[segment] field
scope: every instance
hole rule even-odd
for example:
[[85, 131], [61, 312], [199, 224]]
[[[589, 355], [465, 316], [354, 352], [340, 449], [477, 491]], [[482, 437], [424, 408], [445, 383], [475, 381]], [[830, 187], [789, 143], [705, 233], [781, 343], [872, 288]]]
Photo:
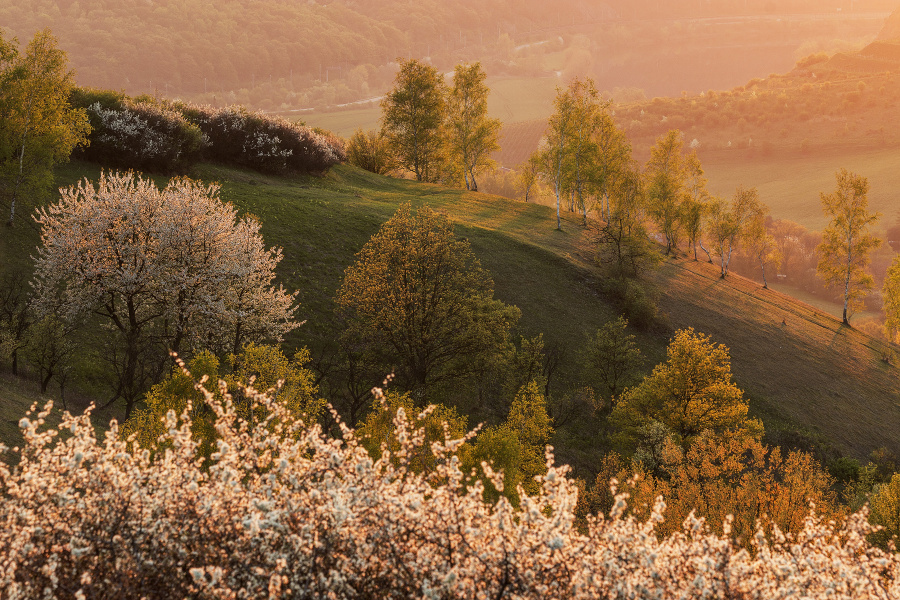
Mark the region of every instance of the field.
[[[332, 297], [356, 251], [403, 202], [428, 205], [449, 215], [457, 224], [457, 233], [469, 239], [477, 256], [494, 276], [498, 298], [521, 307], [522, 316], [517, 333], [530, 336], [543, 331], [547, 344], [566, 349], [556, 384], [561, 392], [578, 377], [577, 352], [588, 335], [617, 312], [602, 292], [589, 235], [572, 215], [566, 215], [562, 232], [555, 230], [553, 212], [546, 207], [403, 180], [380, 177], [342, 165], [325, 177], [275, 178], [239, 170], [203, 165], [194, 176], [221, 182], [223, 198], [261, 218], [266, 243], [283, 246], [285, 258], [279, 266], [279, 277], [288, 289], [299, 290], [300, 318], [308, 321], [288, 341], [288, 346], [309, 345], [315, 355], [324, 350], [335, 334], [331, 321]], [[896, 384], [897, 367], [881, 361], [887, 349], [858, 331], [842, 326], [836, 317], [734, 275], [722, 282], [714, 266], [685, 259], [668, 259], [653, 278], [669, 325], [653, 333], [642, 333], [638, 340], [651, 365], [662, 360], [667, 339], [675, 329], [692, 326], [731, 348], [736, 382], [748, 392], [754, 412], [763, 416], [771, 432], [800, 430], [802, 439], [822, 438], [842, 452], [861, 457], [881, 445], [899, 451], [900, 409]], [[593, 431], [573, 431], [560, 456], [583, 473], [591, 471]], [[16, 227], [0, 243], [2, 254], [25, 260], [39, 240], [33, 227]], [[8, 425], [37, 394], [5, 385], [0, 387], [6, 408], [2, 417]], [[59, 172], [59, 184], [99, 175], [99, 167], [75, 162]]]
[[831, 193], [835, 187], [835, 174], [841, 167], [868, 178], [870, 189], [868, 198], [870, 210], [883, 213], [878, 229], [893, 223], [900, 215], [900, 205], [897, 201], [896, 192], [900, 187], [899, 149], [867, 150], [853, 152], [836, 152], [802, 155], [772, 157], [758, 156], [752, 158], [725, 153], [700, 154], [709, 183], [709, 191], [714, 194], [730, 197], [739, 185], [758, 188], [762, 201], [768, 205], [774, 218], [793, 220], [810, 229], [820, 230], [828, 223], [821, 210], [820, 192]]

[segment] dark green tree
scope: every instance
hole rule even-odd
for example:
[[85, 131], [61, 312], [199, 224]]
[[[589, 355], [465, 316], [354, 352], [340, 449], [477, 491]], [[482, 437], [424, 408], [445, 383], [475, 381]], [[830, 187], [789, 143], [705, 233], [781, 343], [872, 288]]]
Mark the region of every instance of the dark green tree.
[[348, 326], [344, 334], [365, 347], [369, 359], [382, 366], [387, 374], [395, 367], [400, 386], [417, 392], [416, 399], [423, 399], [431, 386], [477, 373], [481, 365], [510, 350], [509, 331], [519, 318], [520, 310], [493, 298], [493, 280], [473, 254], [468, 242], [455, 237], [451, 221], [424, 206], [414, 214], [409, 205], [403, 205], [359, 251], [356, 262], [347, 269], [335, 300]]
[[602, 399], [600, 410], [608, 415], [616, 399], [627, 387], [640, 381], [639, 373], [644, 361], [633, 334], [627, 332], [627, 320], [622, 316], [603, 325], [589, 341], [583, 357], [586, 377], [592, 383]]

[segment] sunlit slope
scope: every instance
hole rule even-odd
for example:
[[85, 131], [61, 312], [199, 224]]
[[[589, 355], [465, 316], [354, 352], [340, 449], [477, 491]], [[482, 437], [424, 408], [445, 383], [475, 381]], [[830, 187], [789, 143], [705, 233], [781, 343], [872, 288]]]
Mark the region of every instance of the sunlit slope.
[[[289, 339], [290, 346], [309, 345], [315, 360], [335, 337], [332, 297], [355, 253], [402, 202], [430, 206], [446, 214], [457, 223], [456, 232], [470, 241], [477, 256], [495, 277], [497, 297], [523, 309], [518, 334], [531, 335], [543, 332], [546, 343], [566, 349], [558, 378], [576, 381], [579, 375], [577, 353], [588, 335], [618, 312], [601, 291], [599, 276], [593, 264], [590, 236], [573, 216], [564, 220], [562, 233], [555, 230], [554, 213], [549, 208], [432, 185], [381, 177], [347, 166], [338, 167], [325, 177], [275, 178], [235, 169], [202, 166], [195, 175], [222, 184], [222, 197], [261, 219], [266, 243], [283, 247], [284, 258], [279, 267], [279, 279], [289, 289], [298, 291], [299, 317], [308, 321]], [[898, 368], [882, 362], [883, 346], [864, 335], [841, 325], [837, 318], [734, 275], [722, 282], [714, 266], [685, 259], [667, 259], [652, 279], [659, 286], [661, 307], [670, 325], [659, 332], [641, 334], [639, 342], [652, 363], [660, 362], [673, 329], [692, 326], [731, 348], [733, 368], [738, 384], [747, 391], [756, 414], [818, 433], [846, 453], [861, 457], [881, 445], [900, 452], [900, 407], [897, 389]], [[38, 233], [26, 226], [0, 241], [0, 252], [22, 258], [33, 253]], [[97, 167], [76, 162], [58, 173], [59, 184], [100, 175]], [[15, 403], [22, 407], [28, 400], [19, 398]], [[15, 416], [5, 411], [6, 421]]]
[[[543, 331], [546, 339], [569, 349], [567, 371], [572, 376], [575, 353], [587, 335], [616, 310], [601, 294], [588, 235], [573, 217], [565, 222], [562, 233], [555, 231], [551, 209], [491, 196], [379, 177], [343, 166], [323, 181], [310, 180], [309, 189], [278, 183], [283, 200], [249, 201], [245, 207], [260, 215], [267, 237], [285, 246], [285, 284], [301, 291], [301, 304], [322, 312], [303, 315], [311, 321], [328, 318], [331, 296], [353, 254], [402, 201], [428, 205], [449, 215], [458, 225], [457, 232], [469, 238], [477, 255], [494, 275], [498, 297], [523, 309], [521, 332], [530, 335]], [[897, 386], [898, 369], [882, 361], [883, 345], [859, 332], [840, 325], [839, 319], [775, 291], [763, 290], [758, 284], [733, 275], [723, 282], [712, 265], [680, 259], [667, 260], [654, 278], [662, 291], [661, 310], [668, 315], [672, 329], [692, 326], [731, 348], [736, 379], [751, 397], [756, 408], [763, 415], [780, 417], [824, 436], [843, 451], [861, 456], [882, 445], [900, 451], [900, 407]], [[287, 216], [298, 203], [323, 202], [324, 211], [304, 222]], [[306, 260], [293, 259], [291, 246], [308, 235], [324, 241], [324, 248], [313, 244]], [[658, 362], [669, 334], [642, 339], [642, 347]], [[243, 205], [241, 185], [223, 178], [226, 196]]]
[[897, 365], [881, 360], [891, 350], [884, 344], [850, 327], [842, 326], [840, 319], [776, 291], [764, 289], [758, 284], [742, 277], [731, 275], [723, 281], [716, 266], [690, 260], [670, 260], [665, 263], [656, 278], [664, 290], [662, 308], [669, 316], [674, 327], [694, 326], [731, 349], [733, 371], [738, 382], [760, 412], [805, 425], [828, 439], [845, 452], [861, 456], [876, 447], [900, 448], [900, 400]]

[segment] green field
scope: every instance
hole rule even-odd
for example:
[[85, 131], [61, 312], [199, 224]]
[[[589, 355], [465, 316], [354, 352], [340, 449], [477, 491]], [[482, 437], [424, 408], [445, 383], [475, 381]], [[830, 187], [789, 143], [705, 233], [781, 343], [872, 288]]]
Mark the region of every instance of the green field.
[[842, 168], [866, 177], [870, 183], [869, 209], [883, 214], [878, 230], [893, 222], [900, 214], [900, 203], [897, 199], [897, 191], [900, 187], [900, 149], [884, 149], [818, 155], [768, 158], [761, 156], [749, 158], [725, 154], [700, 155], [709, 183], [709, 191], [714, 194], [730, 197], [739, 185], [758, 188], [762, 201], [766, 203], [775, 218], [793, 220], [812, 230], [820, 230], [828, 223], [821, 210], [820, 192], [831, 193], [835, 187], [835, 173]]
[[300, 119], [307, 125], [324, 129], [343, 137], [348, 138], [358, 129], [369, 130], [378, 129], [380, 126], [381, 108], [376, 106], [372, 107], [334, 111], [291, 113], [281, 115], [292, 120]]
[[[587, 336], [618, 312], [602, 292], [601, 277], [594, 265], [591, 237], [574, 216], [566, 213], [562, 231], [556, 231], [552, 209], [482, 194], [378, 176], [347, 166], [336, 167], [327, 177], [277, 178], [231, 168], [202, 165], [194, 176], [222, 183], [222, 198], [260, 217], [266, 243], [283, 247], [285, 256], [278, 269], [279, 279], [290, 290], [299, 290], [300, 317], [308, 322], [287, 340], [288, 346], [310, 345], [314, 355], [335, 338], [332, 297], [355, 253], [401, 203], [426, 204], [448, 215], [457, 225], [457, 233], [469, 239], [477, 256], [495, 277], [497, 297], [523, 310], [516, 336], [544, 333], [546, 343], [564, 349], [563, 360], [554, 381], [560, 393], [580, 378], [577, 355]], [[897, 386], [898, 368], [882, 362], [885, 346], [853, 329], [844, 327], [836, 317], [735, 275], [722, 282], [715, 266], [686, 259], [667, 259], [652, 279], [660, 294], [660, 308], [669, 324], [654, 333], [640, 333], [639, 343], [651, 364], [661, 361], [670, 335], [675, 329], [692, 326], [731, 348], [736, 381], [750, 395], [752, 410], [764, 418], [770, 430], [799, 428], [830, 443], [843, 452], [860, 457], [883, 445], [900, 452], [900, 399]], [[560, 458], [576, 467], [576, 473], [589, 473], [596, 466], [597, 422], [588, 418], [562, 429], [556, 442]], [[38, 241], [37, 230], [22, 224], [0, 239], [0, 255], [17, 259], [1, 262], [4, 270], [14, 262], [24, 266]], [[16, 389], [0, 385], [2, 417], [8, 427], [36, 396], [31, 385]], [[100, 168], [94, 165], [74, 162], [58, 172], [58, 184], [67, 184], [81, 177], [97, 178]]]

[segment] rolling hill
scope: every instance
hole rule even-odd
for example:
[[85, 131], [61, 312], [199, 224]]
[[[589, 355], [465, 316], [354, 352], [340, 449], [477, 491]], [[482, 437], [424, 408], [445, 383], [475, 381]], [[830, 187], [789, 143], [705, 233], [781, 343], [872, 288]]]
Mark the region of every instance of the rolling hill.
[[[494, 276], [497, 297], [523, 309], [518, 333], [526, 335], [544, 334], [547, 345], [565, 349], [554, 388], [561, 391], [578, 377], [577, 350], [591, 332], [618, 313], [613, 303], [604, 296], [602, 282], [593, 262], [592, 238], [573, 215], [564, 221], [563, 232], [555, 231], [551, 209], [488, 195], [378, 176], [343, 165], [324, 177], [275, 178], [235, 169], [202, 165], [194, 176], [222, 183], [222, 198], [261, 218], [266, 243], [284, 247], [284, 258], [277, 271], [286, 288], [299, 291], [300, 316], [308, 322], [288, 340], [288, 346], [310, 345], [315, 358], [334, 336], [331, 298], [354, 254], [402, 202], [429, 206], [448, 215], [456, 224], [456, 232], [470, 241], [477, 256]], [[773, 440], [803, 446], [830, 445], [846, 455], [862, 457], [881, 445], [900, 453], [900, 398], [896, 384], [899, 369], [884, 360], [891, 349], [855, 330], [841, 325], [839, 319], [736, 275], [721, 281], [713, 265], [670, 257], [651, 278], [667, 321], [663, 327], [638, 334], [640, 346], [652, 364], [662, 360], [669, 336], [676, 328], [693, 327], [731, 348], [734, 377], [750, 398], [752, 410], [764, 419]], [[597, 433], [589, 421], [564, 427], [556, 440], [560, 458], [574, 465], [577, 474], [589, 474], [596, 465], [592, 449]], [[23, 225], [8, 231], [0, 240], [3, 271], [16, 264], [25, 268], [38, 240], [38, 231]], [[0, 420], [15, 424], [27, 404], [37, 398], [27, 385], [0, 384]], [[75, 162], [59, 170], [56, 181], [63, 186], [83, 177], [96, 178], [98, 166]], [[0, 430], [7, 439], [9, 426]]]

